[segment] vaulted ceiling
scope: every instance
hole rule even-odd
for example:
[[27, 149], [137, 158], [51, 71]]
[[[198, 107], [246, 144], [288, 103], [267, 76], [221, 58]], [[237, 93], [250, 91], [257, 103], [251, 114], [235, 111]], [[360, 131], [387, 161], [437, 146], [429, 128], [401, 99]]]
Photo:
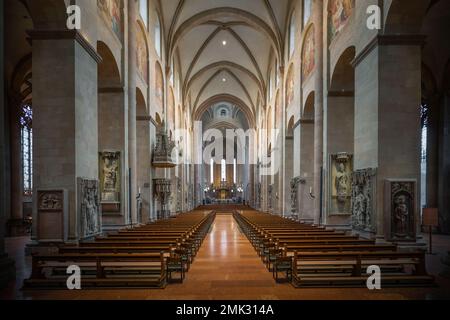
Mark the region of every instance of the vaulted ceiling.
[[180, 60], [183, 95], [186, 102], [189, 97], [194, 111], [213, 100], [215, 101], [221, 97], [225, 100], [232, 99], [232, 103], [239, 101], [245, 113], [255, 116], [255, 112], [261, 102], [265, 100], [265, 90], [268, 79], [267, 71], [271, 56], [276, 57], [280, 61], [283, 54], [283, 38], [290, 0], [163, 0], [161, 4], [167, 48], [167, 62], [175, 58]]

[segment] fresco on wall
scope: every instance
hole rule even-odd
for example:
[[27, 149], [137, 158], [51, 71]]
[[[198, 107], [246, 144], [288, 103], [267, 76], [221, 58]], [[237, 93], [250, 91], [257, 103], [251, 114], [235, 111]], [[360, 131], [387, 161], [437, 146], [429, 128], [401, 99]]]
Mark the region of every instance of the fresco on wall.
[[137, 34], [136, 53], [136, 58], [137, 68], [139, 73], [144, 81], [148, 84], [149, 79], [148, 62], [148, 58], [147, 49], [145, 37], [139, 26], [137, 26], [138, 30]]
[[108, 18], [109, 26], [114, 33], [121, 39], [122, 37], [122, 28], [121, 5], [121, 0], [97, 0], [97, 4], [100, 11]]
[[302, 75], [303, 81], [310, 76], [315, 66], [314, 49], [315, 45], [314, 34], [314, 27], [311, 27], [307, 33], [305, 37], [303, 50], [302, 57]]
[[294, 74], [293, 67], [291, 66], [288, 72], [286, 83], [286, 108], [289, 108], [294, 99]]
[[162, 110], [164, 97], [163, 84], [164, 83], [163, 74], [161, 67], [158, 62], [155, 65], [155, 91], [156, 103], [158, 107]]
[[354, 6], [354, 0], [330, 0], [329, 5], [329, 35], [331, 40], [343, 29], [352, 14]]

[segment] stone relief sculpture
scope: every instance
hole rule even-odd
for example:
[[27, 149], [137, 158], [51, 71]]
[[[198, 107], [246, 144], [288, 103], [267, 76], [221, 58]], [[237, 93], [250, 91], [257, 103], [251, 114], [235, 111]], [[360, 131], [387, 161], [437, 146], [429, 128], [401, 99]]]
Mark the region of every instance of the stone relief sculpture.
[[100, 234], [102, 229], [101, 222], [101, 214], [99, 194], [99, 183], [97, 180], [93, 180], [78, 178], [78, 198], [79, 228], [80, 236], [82, 239], [94, 236]]
[[290, 188], [291, 186], [291, 212], [294, 213], [298, 213], [298, 189], [299, 185], [302, 181], [303, 180], [299, 177], [294, 177], [296, 178], [291, 179]]
[[357, 170], [352, 175], [352, 204], [351, 208], [352, 216], [352, 227], [356, 230], [371, 232], [376, 232], [376, 225], [374, 217], [374, 201], [375, 197], [374, 193], [375, 191], [376, 169], [370, 168], [369, 169]]
[[346, 153], [339, 153], [331, 156], [330, 163], [330, 214], [333, 215], [339, 214], [340, 215], [351, 215], [351, 177], [353, 170], [353, 156]]
[[261, 207], [261, 189], [262, 187], [260, 181], [257, 185], [256, 196], [256, 207], [259, 208]]
[[61, 190], [37, 190], [37, 219], [36, 223], [37, 227], [37, 238], [41, 241], [62, 242], [67, 240], [68, 236], [68, 210], [67, 191]]
[[387, 188], [386, 192], [387, 198], [385, 200], [389, 209], [391, 228], [391, 240], [415, 240], [416, 235], [415, 224], [415, 213], [416, 207], [415, 202], [416, 184], [416, 180], [387, 180]]
[[62, 209], [62, 205], [63, 199], [62, 200], [62, 195], [59, 191], [59, 193], [44, 193], [40, 196], [39, 201], [39, 210], [60, 210]]
[[106, 151], [100, 153], [100, 179], [101, 201], [104, 202], [120, 202], [120, 190], [121, 186], [120, 171], [120, 164], [121, 152], [116, 152]]
[[273, 191], [273, 186], [272, 184], [268, 186], [268, 208], [270, 211], [273, 207], [273, 201], [272, 197]]
[[178, 212], [182, 212], [182, 185], [181, 178], [177, 177], [176, 179], [177, 193], [177, 198], [176, 211]]

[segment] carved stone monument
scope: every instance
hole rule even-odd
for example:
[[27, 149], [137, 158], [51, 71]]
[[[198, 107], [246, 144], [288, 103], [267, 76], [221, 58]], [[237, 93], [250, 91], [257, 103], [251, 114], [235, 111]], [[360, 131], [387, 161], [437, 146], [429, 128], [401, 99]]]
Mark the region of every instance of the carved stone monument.
[[261, 207], [261, 191], [262, 187], [260, 181], [257, 185], [256, 196], [256, 207], [259, 208]]
[[78, 207], [79, 225], [78, 227], [80, 239], [84, 239], [98, 235], [102, 232], [101, 212], [99, 190], [99, 182], [96, 180], [91, 180], [82, 178], [78, 178]]
[[171, 186], [171, 181], [168, 179], [154, 179], [154, 184], [155, 196], [159, 199], [161, 207], [162, 208], [156, 212], [158, 212], [157, 217], [158, 215], [158, 219], [166, 219], [170, 217], [169, 199], [170, 199], [172, 193]]
[[415, 224], [416, 208], [416, 180], [404, 179], [406, 180], [394, 179], [388, 179], [385, 183], [385, 213], [387, 213], [389, 218], [388, 218], [387, 222], [389, 226], [389, 239], [395, 241], [416, 241], [416, 228]]
[[301, 183], [305, 181], [300, 178], [301, 177], [293, 177], [295, 178], [291, 179], [290, 185], [291, 189], [291, 212], [294, 214], [298, 213], [299, 206], [298, 205], [298, 188], [300, 184]]
[[352, 223], [352, 229], [374, 233], [376, 232], [376, 222], [374, 216], [376, 211], [375, 206], [376, 201], [375, 196], [375, 187], [377, 170], [373, 168], [366, 169], [358, 170], [352, 174], [352, 199], [351, 203]]
[[40, 242], [64, 242], [68, 240], [68, 193], [64, 190], [37, 190], [37, 240]]
[[99, 154], [99, 163], [100, 185], [102, 212], [116, 212], [120, 211], [120, 202], [121, 180], [121, 153], [118, 151], [104, 151]]
[[268, 209], [271, 210], [273, 209], [273, 198], [272, 200], [273, 192], [273, 184], [272, 184], [268, 186]]
[[177, 195], [176, 210], [177, 213], [181, 213], [182, 211], [182, 183], [181, 178], [177, 177], [176, 180]]
[[339, 153], [330, 156], [329, 176], [330, 174], [329, 183], [329, 215], [351, 215], [351, 177], [353, 170], [353, 156], [346, 153]]

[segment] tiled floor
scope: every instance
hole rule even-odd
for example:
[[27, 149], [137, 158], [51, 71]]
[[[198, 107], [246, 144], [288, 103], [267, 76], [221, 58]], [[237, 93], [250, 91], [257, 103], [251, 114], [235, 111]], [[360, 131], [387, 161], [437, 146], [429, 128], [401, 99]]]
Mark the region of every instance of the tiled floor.
[[[70, 291], [44, 291], [24, 292], [19, 290], [22, 280], [30, 273], [30, 257], [23, 258], [23, 249], [26, 239], [16, 239], [8, 242], [8, 249], [16, 262], [18, 270], [16, 285], [12, 284], [10, 288], [2, 293], [0, 297], [4, 299], [125, 299], [178, 299], [182, 300], [211, 299], [217, 300], [280, 299], [284, 300], [317, 299], [434, 299], [445, 298], [450, 299], [450, 280], [438, 277], [439, 288], [413, 288], [383, 289], [379, 291], [370, 291], [366, 289], [295, 289], [289, 284], [277, 284], [263, 264], [251, 245], [239, 229], [231, 215], [218, 215], [210, 233], [205, 240], [183, 284], [172, 284], [161, 290], [92, 290]], [[438, 236], [435, 239], [435, 248], [441, 255], [428, 256], [427, 263], [429, 272], [436, 275], [444, 268], [439, 262], [442, 254], [450, 249], [450, 237]]]

